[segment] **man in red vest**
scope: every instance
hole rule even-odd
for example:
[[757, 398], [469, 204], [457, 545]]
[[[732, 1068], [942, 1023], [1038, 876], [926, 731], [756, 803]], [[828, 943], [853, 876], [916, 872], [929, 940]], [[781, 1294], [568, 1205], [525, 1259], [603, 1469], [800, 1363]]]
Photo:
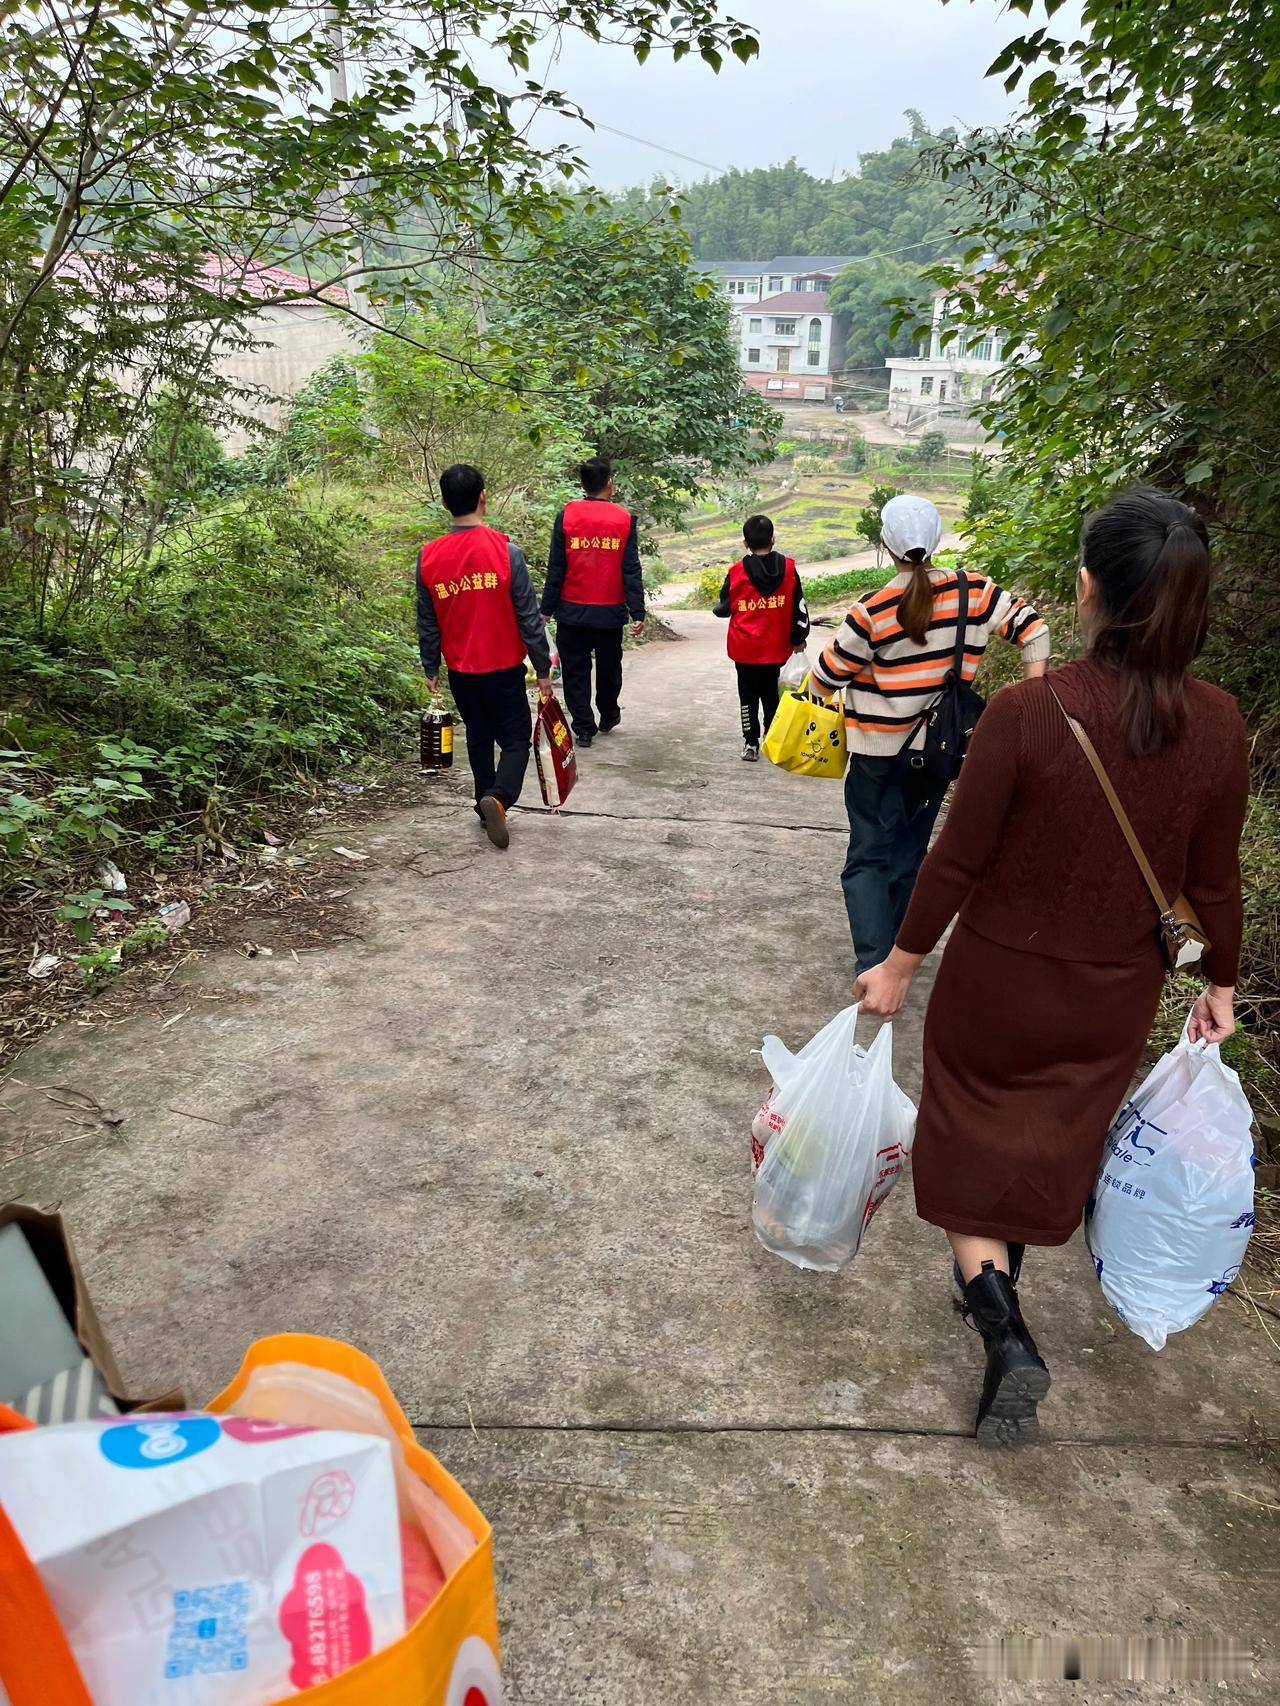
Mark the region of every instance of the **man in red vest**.
[[524, 555], [506, 536], [483, 524], [488, 499], [480, 469], [457, 463], [440, 474], [440, 497], [453, 522], [448, 531], [422, 548], [417, 571], [417, 627], [421, 660], [431, 692], [438, 691], [441, 654], [449, 670], [449, 684], [466, 731], [468, 756], [475, 783], [476, 810], [494, 846], [509, 846], [507, 815], [521, 791], [531, 748], [532, 718], [525, 685], [524, 658], [532, 660], [541, 693], [550, 694], [550, 650]]
[[[565, 697], [577, 748], [589, 747], [597, 731], [605, 735], [620, 723], [619, 697], [623, 676], [623, 631], [629, 614], [637, 637], [646, 618], [642, 574], [635, 523], [628, 509], [613, 501], [614, 486], [610, 462], [598, 456], [583, 463], [579, 473], [585, 496], [568, 504], [554, 521], [541, 609], [544, 620], [555, 618]], [[595, 660], [598, 725], [592, 707], [592, 656]]]
[[744, 761], [758, 762], [762, 727], [766, 731], [778, 707], [778, 672], [792, 652], [803, 651], [810, 629], [810, 619], [794, 561], [776, 552], [773, 523], [768, 516], [749, 516], [743, 530], [747, 554], [727, 573], [713, 614], [730, 619], [726, 647], [737, 669]]

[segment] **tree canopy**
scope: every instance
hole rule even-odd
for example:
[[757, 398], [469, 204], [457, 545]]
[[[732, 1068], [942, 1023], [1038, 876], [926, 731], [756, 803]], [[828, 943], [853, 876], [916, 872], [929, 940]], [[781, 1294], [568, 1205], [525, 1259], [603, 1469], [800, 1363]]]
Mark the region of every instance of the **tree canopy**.
[[[750, 59], [755, 38], [709, 0], [341, 0], [323, 8], [288, 0], [185, 0], [162, 6], [150, 0], [30, 0], [0, 10], [0, 595], [10, 586], [40, 624], [100, 583], [139, 572], [161, 524], [152, 405], [163, 392], [171, 426], [188, 412], [220, 425], [252, 402], [220, 378], [219, 356], [246, 337], [263, 308], [311, 300], [407, 339], [472, 288], [478, 276], [548, 255], [576, 198], [568, 183], [581, 164], [569, 147], [532, 141], [528, 119], [537, 107], [576, 112], [565, 96], [531, 73], [532, 52], [549, 28], [572, 29], [631, 51], [640, 63], [659, 50], [699, 55], [715, 70], [726, 52]], [[502, 348], [472, 350], [493, 385], [520, 383]], [[625, 273], [632, 258], [615, 250], [607, 264]]]
[[910, 353], [915, 343], [911, 326], [894, 324], [899, 317], [893, 304], [898, 299], [911, 297], [922, 289], [922, 270], [893, 259], [855, 263], [846, 268], [834, 282], [830, 297], [831, 308], [843, 318], [846, 335], [846, 364], [851, 368], [882, 370], [885, 356]]
[[[648, 523], [680, 526], [689, 501], [708, 479], [732, 478], [762, 460], [778, 417], [739, 377], [735, 317], [718, 292], [690, 272], [677, 234], [666, 223], [623, 211], [576, 214], [563, 223], [554, 256], [531, 261], [496, 330], [534, 351], [554, 416], [569, 425], [585, 448], [618, 461], [628, 500]], [[608, 256], [621, 246], [637, 257], [636, 269], [625, 276], [609, 269]]]
[[[695, 257], [707, 260], [765, 260], [783, 254], [870, 256], [889, 251], [922, 265], [951, 250], [950, 190], [942, 181], [918, 170], [925, 152], [937, 142], [955, 140], [953, 129], [932, 133], [918, 112], [908, 111], [909, 132], [884, 149], [860, 154], [856, 170], [835, 179], [818, 178], [792, 160], [765, 168], [733, 170], [680, 191], [683, 217]], [[665, 184], [628, 192], [627, 199], [633, 206], [667, 192]]]
[[[1123, 8], [1086, 0], [1082, 34], [1054, 35], [1051, 23], [1013, 40], [991, 69], [1014, 86], [1027, 83], [1027, 112], [1017, 125], [940, 146], [933, 157], [943, 179], [966, 186], [972, 211], [966, 260], [935, 275], [951, 292], [957, 336], [968, 326], [996, 329], [1024, 351], [990, 410], [989, 425], [1005, 437], [1011, 485], [1023, 495], [1017, 525], [1004, 525], [998, 508], [984, 518], [987, 536], [1031, 578], [1070, 585], [1080, 516], [1119, 484], [1147, 478], [1184, 493], [1214, 521], [1223, 555], [1239, 567], [1280, 555], [1274, 500], [1280, 489], [1280, 399], [1269, 379], [1280, 360], [1280, 222], [1274, 189], [1280, 178], [1280, 111], [1261, 91], [1280, 74], [1280, 20], [1259, 0], [1209, 6], [1137, 0]], [[1000, 264], [971, 277], [967, 267], [984, 248], [997, 252]]]

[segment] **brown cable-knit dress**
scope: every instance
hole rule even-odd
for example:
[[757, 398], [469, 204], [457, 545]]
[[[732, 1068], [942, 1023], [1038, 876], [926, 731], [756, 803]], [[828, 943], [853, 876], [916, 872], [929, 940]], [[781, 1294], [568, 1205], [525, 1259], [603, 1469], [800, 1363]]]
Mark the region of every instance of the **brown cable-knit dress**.
[[[1129, 1089], [1156, 1013], [1163, 977], [1154, 905], [1098, 784], [1043, 679], [1008, 688], [994, 698], [978, 727], [944, 827], [921, 870], [897, 945], [912, 954], [930, 953], [958, 912], [934, 985], [924, 1034], [924, 1079], [912, 1165], [918, 1215], [950, 1231], [1037, 1244], [1062, 1244], [1078, 1226], [1096, 1175], [1106, 1131]], [[1128, 753], [1119, 727], [1120, 678], [1085, 660], [1055, 671], [1052, 686], [1090, 735], [1168, 897], [1185, 890], [1213, 945], [1203, 964], [1209, 981], [1226, 986], [1236, 982], [1242, 918], [1238, 847], [1249, 787], [1244, 726], [1234, 699], [1204, 682], [1190, 681], [1186, 730], [1177, 744], [1151, 758]]]

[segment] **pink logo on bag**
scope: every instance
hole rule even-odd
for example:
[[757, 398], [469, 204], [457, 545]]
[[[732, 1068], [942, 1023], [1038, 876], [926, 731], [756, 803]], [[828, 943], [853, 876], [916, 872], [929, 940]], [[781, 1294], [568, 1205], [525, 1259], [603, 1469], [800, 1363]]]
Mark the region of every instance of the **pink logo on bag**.
[[311, 1484], [305, 1496], [299, 1523], [299, 1533], [306, 1538], [324, 1532], [349, 1513], [355, 1501], [356, 1488], [351, 1476], [342, 1470], [334, 1469], [322, 1473]]
[[223, 1433], [244, 1444], [266, 1443], [316, 1430], [310, 1427], [257, 1418], [229, 1417], [222, 1420]]
[[905, 1158], [905, 1153], [900, 1144], [896, 1142], [877, 1152], [877, 1177], [867, 1197], [859, 1240], [866, 1231], [872, 1219], [887, 1198], [890, 1190], [902, 1172]]
[[296, 1690], [312, 1688], [338, 1675], [370, 1655], [374, 1647], [363, 1582], [347, 1569], [338, 1550], [322, 1541], [306, 1549], [298, 1563], [294, 1584], [279, 1607], [278, 1624], [294, 1655], [289, 1679]]
[[775, 1107], [777, 1091], [773, 1086], [752, 1124], [751, 1133], [752, 1173], [757, 1173], [763, 1161], [767, 1143], [780, 1134], [786, 1123], [785, 1118]]

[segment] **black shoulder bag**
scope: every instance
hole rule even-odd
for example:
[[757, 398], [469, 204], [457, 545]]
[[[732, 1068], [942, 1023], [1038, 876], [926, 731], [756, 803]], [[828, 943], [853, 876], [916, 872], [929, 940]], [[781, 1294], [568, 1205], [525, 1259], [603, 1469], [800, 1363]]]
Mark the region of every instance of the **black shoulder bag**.
[[[970, 587], [964, 572], [958, 571], [958, 602], [954, 662], [934, 703], [915, 721], [898, 756], [899, 777], [904, 791], [920, 800], [940, 793], [959, 775], [968, 744], [987, 702], [964, 679], [963, 671]], [[925, 738], [919, 750], [910, 750], [923, 725]]]

